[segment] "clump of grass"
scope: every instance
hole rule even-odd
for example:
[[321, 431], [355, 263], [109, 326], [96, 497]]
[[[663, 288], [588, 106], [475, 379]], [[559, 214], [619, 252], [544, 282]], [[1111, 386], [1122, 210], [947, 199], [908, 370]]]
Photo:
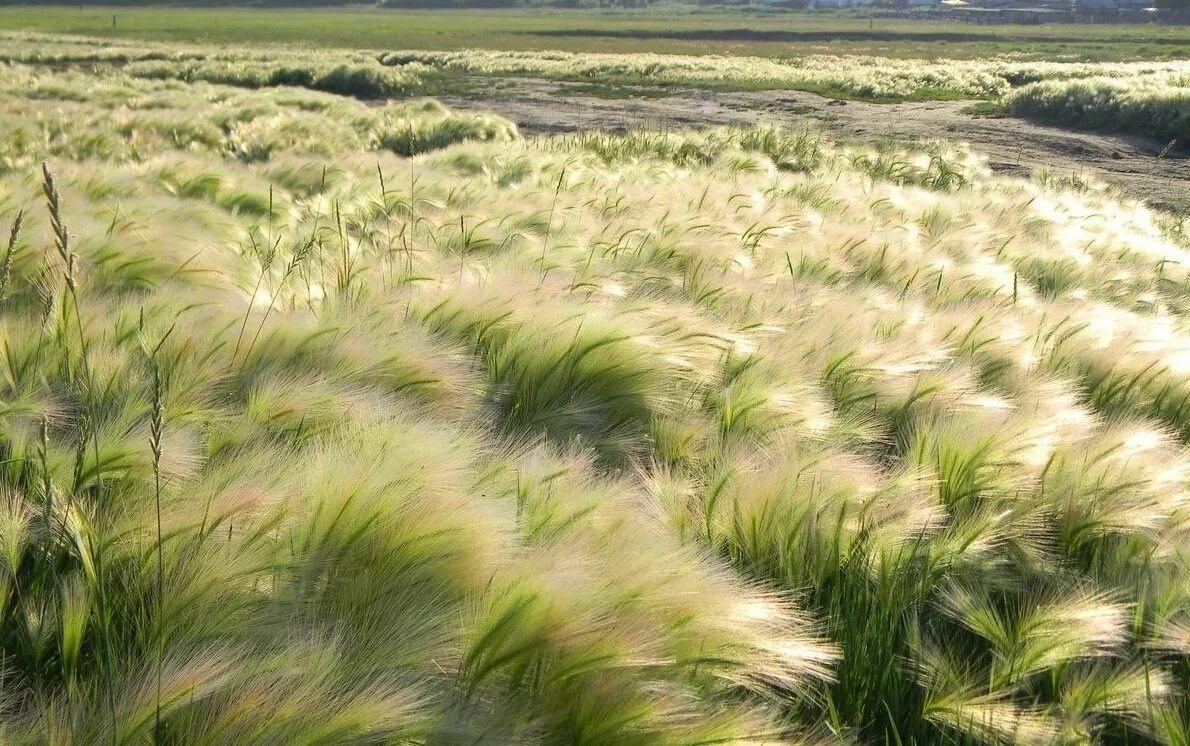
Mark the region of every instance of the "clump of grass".
[[336, 64], [317, 58], [305, 60], [280, 58], [272, 60], [246, 55], [241, 59], [222, 59], [142, 62], [130, 64], [124, 68], [131, 76], [160, 80], [199, 81], [250, 88], [297, 87], [361, 99], [372, 100], [407, 96], [420, 90], [418, 78], [412, 73], [378, 65], [355, 62]]
[[380, 147], [406, 157], [468, 141], [484, 141], [505, 142], [517, 139], [518, 135], [515, 125], [501, 118], [482, 114], [466, 115], [452, 114], [436, 102], [428, 101], [422, 103], [390, 107], [384, 111], [374, 128], [372, 135]]
[[1008, 98], [1008, 107], [1013, 115], [1085, 129], [1140, 134], [1184, 145], [1190, 141], [1190, 77], [1184, 74], [1156, 74], [1137, 79], [1099, 78], [1047, 81], [1031, 84], [1013, 92]]
[[611, 164], [633, 159], [650, 158], [668, 161], [678, 166], [706, 165], [713, 160], [713, 155], [705, 144], [685, 135], [645, 131], [621, 135], [587, 132], [580, 133], [565, 141], [567, 147], [592, 152], [606, 163]]

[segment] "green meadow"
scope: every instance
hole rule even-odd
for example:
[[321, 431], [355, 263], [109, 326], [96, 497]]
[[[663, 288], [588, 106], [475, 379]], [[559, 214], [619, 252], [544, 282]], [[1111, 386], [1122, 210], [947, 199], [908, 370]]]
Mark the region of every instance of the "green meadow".
[[561, 50], [579, 52], [647, 52], [784, 57], [818, 53], [937, 58], [969, 58], [1016, 53], [1035, 59], [1128, 61], [1143, 59], [1185, 59], [1190, 56], [1190, 34], [1182, 27], [1077, 24], [1073, 25], [1001, 26], [869, 18], [862, 14], [790, 12], [758, 13], [673, 8], [632, 11], [520, 10], [289, 9], [96, 7], [89, 6], [0, 6], [0, 28], [178, 42], [298, 44], [319, 47], [449, 50], [475, 48], [502, 50]]

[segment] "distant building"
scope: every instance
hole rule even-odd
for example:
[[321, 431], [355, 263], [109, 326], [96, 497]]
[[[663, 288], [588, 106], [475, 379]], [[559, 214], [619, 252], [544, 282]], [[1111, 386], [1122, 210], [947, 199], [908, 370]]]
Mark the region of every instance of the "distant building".
[[1015, 7], [1002, 9], [1002, 17], [1005, 22], [1017, 24], [1036, 24], [1060, 22], [1070, 17], [1070, 11], [1066, 10], [1047, 7]]
[[1074, 0], [1075, 9], [1079, 11], [1099, 13], [1117, 11], [1140, 11], [1154, 4], [1151, 0]]

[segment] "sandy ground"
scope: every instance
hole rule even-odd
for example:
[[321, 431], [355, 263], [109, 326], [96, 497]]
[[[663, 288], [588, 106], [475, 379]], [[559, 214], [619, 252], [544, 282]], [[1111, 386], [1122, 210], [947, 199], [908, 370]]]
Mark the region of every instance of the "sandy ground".
[[663, 98], [643, 89], [640, 96], [610, 99], [589, 95], [581, 85], [534, 79], [484, 79], [467, 97], [442, 97], [443, 102], [456, 109], [494, 112], [513, 120], [526, 135], [568, 132], [586, 129], [618, 131], [633, 127], [680, 128], [751, 124], [818, 125], [837, 139], [869, 141], [884, 138], [904, 140], [937, 138], [964, 141], [988, 157], [990, 166], [997, 172], [1026, 176], [1043, 167], [1062, 175], [1077, 173], [1098, 178], [1158, 208], [1190, 210], [1190, 153], [1181, 150], [1158, 157], [1165, 144], [1144, 139], [1071, 131], [1009, 118], [979, 118], [963, 113], [967, 102], [937, 102], [890, 104], [834, 101], [814, 94], [791, 91], [723, 92], [691, 89], [675, 91]]

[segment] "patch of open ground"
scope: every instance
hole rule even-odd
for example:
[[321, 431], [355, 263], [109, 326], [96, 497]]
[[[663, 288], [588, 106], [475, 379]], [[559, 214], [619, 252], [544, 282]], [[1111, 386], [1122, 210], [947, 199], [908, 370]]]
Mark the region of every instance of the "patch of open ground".
[[603, 91], [589, 85], [525, 78], [479, 79], [466, 96], [446, 96], [443, 101], [454, 108], [493, 112], [514, 120], [526, 135], [596, 130], [620, 131], [638, 127], [683, 129], [700, 127], [763, 124], [818, 127], [841, 140], [908, 140], [941, 139], [964, 141], [985, 155], [994, 171], [1025, 176], [1046, 168], [1059, 175], [1081, 174], [1105, 181], [1129, 196], [1167, 210], [1190, 210], [1190, 158], [1184, 149], [1161, 154], [1167, 144], [1150, 139], [1067, 130], [1011, 118], [984, 118], [967, 113], [970, 102], [939, 101], [884, 104], [832, 100], [815, 94], [795, 91], [726, 92], [695, 89], [668, 89], [666, 96], [658, 96], [656, 88], [619, 87]]

